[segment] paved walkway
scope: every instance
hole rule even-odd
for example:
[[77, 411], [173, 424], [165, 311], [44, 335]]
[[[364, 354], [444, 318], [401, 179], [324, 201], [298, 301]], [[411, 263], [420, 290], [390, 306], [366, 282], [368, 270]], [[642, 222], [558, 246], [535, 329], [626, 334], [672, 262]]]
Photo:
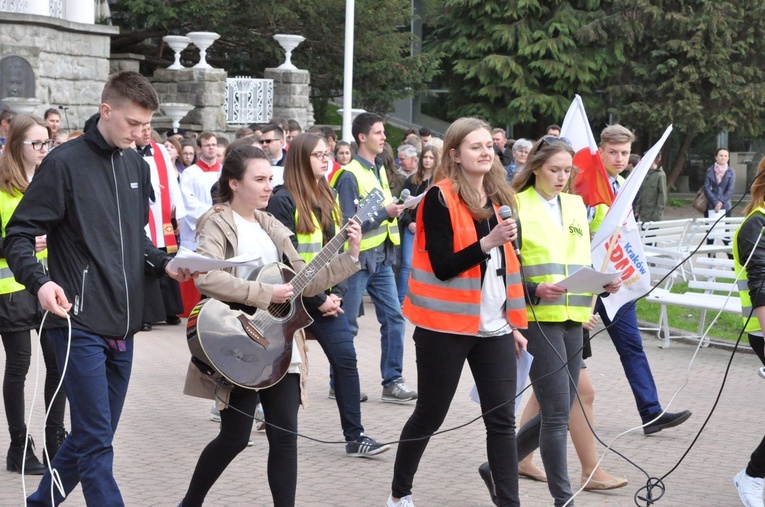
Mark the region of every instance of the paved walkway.
[[[131, 385], [116, 442], [115, 472], [128, 506], [175, 506], [181, 500], [200, 450], [216, 433], [218, 426], [208, 420], [209, 402], [184, 396], [181, 391], [189, 355], [182, 327], [157, 326], [153, 331], [136, 336], [136, 356]], [[731, 477], [742, 468], [763, 434], [762, 416], [765, 405], [765, 381], [757, 376], [758, 361], [752, 354], [735, 356], [722, 398], [703, 434], [682, 464], [665, 480], [666, 494], [655, 506], [735, 506], [740, 504]], [[301, 507], [382, 507], [389, 492], [395, 449], [373, 460], [346, 458], [343, 445], [326, 445], [300, 439], [297, 502]], [[476, 470], [485, 457], [483, 426], [480, 421], [465, 428], [432, 438], [415, 480], [414, 493], [417, 507], [491, 507], [489, 496]], [[648, 437], [637, 431], [620, 438], [614, 446], [653, 477], [665, 475], [685, 452], [712, 408], [728, 362], [729, 351], [702, 349], [691, 371], [687, 385], [678, 395], [671, 409], [691, 409], [695, 414], [685, 425]], [[605, 442], [640, 422], [615, 350], [604, 333], [594, 340], [594, 357], [587, 362], [596, 390], [596, 431]], [[379, 344], [375, 317], [369, 313], [359, 321], [363, 329], [356, 341], [363, 389], [371, 399], [361, 407], [367, 433], [380, 441], [395, 440], [414, 406], [382, 404], [379, 400]], [[254, 444], [235, 460], [210, 493], [206, 506], [258, 507], [271, 505], [266, 476], [266, 441], [264, 433], [253, 434]], [[312, 343], [311, 354], [310, 406], [300, 412], [300, 430], [311, 437], [334, 441], [342, 440], [335, 403], [327, 398], [327, 363], [318, 344]], [[647, 338], [647, 352], [665, 405], [684, 383], [694, 346], [674, 343], [670, 349], [659, 350], [655, 338]], [[583, 493], [575, 500], [579, 506], [632, 506], [635, 493], [646, 478], [641, 471], [611, 453], [603, 464], [607, 471], [629, 477], [629, 487], [601, 494]], [[466, 397], [473, 381], [467, 366], [444, 428], [460, 425], [479, 415], [478, 407]], [[0, 470], [0, 506], [23, 506], [21, 475]], [[520, 484], [523, 506], [549, 506], [552, 502], [545, 485], [522, 479]], [[407, 326], [405, 374], [413, 388], [416, 382], [411, 326]], [[40, 443], [42, 410], [38, 400], [32, 434]], [[569, 445], [570, 474], [576, 483], [581, 469]], [[85, 506], [79, 488], [64, 505]], [[8, 434], [0, 430], [0, 449], [8, 449]], [[40, 478], [28, 477], [27, 489], [34, 488]]]

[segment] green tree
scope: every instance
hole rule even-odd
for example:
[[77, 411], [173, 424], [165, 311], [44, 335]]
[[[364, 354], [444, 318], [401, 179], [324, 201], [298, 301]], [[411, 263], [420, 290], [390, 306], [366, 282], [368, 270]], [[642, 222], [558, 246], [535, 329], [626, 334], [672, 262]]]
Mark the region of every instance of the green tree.
[[[293, 54], [293, 63], [311, 72], [312, 96], [319, 122], [329, 100], [342, 95], [345, 15], [345, 0], [270, 0], [255, 2], [240, 0], [120, 0], [114, 15], [115, 22], [121, 26], [123, 32], [113, 40], [113, 52], [130, 51], [148, 55], [145, 72], [151, 72], [158, 66], [170, 64], [173, 52], [162, 47], [160, 37], [168, 33], [181, 34], [198, 30], [218, 32], [222, 37], [209, 49], [208, 59], [214, 66], [228, 70], [232, 74], [261, 75], [264, 68], [277, 66], [284, 59], [283, 52], [272, 36], [277, 33], [291, 33], [303, 35], [306, 39]], [[421, 90], [436, 71], [436, 58], [429, 54], [410, 56], [411, 35], [400, 27], [408, 27], [411, 20], [408, 0], [389, 0], [385, 2], [360, 0], [355, 3], [354, 106], [385, 114], [390, 111], [394, 101]]]
[[575, 93], [586, 96], [597, 102], [600, 96], [596, 92], [608, 71], [605, 53], [599, 44], [584, 45], [578, 40], [581, 27], [601, 16], [599, 0], [509, 0], [446, 0], [430, 50], [442, 55], [443, 70], [447, 76], [450, 93], [450, 112], [453, 117], [468, 115], [479, 116], [499, 125], [541, 121], [546, 118], [553, 121], [561, 121]]
[[674, 165], [668, 176], [668, 184], [673, 185], [684, 167], [689, 150], [694, 140], [703, 134], [725, 130], [757, 135], [763, 133], [765, 114], [765, 71], [763, 67], [765, 36], [765, 4], [757, 0], [612, 0], [603, 3], [606, 16], [585, 27], [585, 40], [604, 43], [611, 57], [612, 74], [605, 89], [610, 99], [609, 109], [621, 122], [643, 132], [661, 132], [669, 123], [674, 124], [674, 135], [681, 137]]

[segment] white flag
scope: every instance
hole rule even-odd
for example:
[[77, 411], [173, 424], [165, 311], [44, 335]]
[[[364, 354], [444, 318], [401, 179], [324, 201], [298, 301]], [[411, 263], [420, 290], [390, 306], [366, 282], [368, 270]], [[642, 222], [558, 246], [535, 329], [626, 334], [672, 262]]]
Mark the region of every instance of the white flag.
[[601, 268], [608, 252], [609, 241], [614, 232], [621, 226], [619, 237], [608, 261], [606, 271], [623, 271], [621, 291], [602, 299], [608, 318], [613, 319], [618, 309], [648, 292], [651, 288], [650, 275], [642, 245], [639, 229], [632, 213], [632, 203], [647, 173], [673, 128], [670, 124], [661, 138], [646, 154], [619, 190], [613, 203], [594, 237], [591, 243], [593, 266], [597, 269]]

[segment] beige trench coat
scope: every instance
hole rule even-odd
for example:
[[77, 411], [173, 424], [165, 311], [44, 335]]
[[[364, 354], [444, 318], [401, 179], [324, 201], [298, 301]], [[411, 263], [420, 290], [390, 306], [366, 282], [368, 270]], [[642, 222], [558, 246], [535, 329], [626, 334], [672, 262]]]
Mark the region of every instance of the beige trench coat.
[[[244, 304], [264, 309], [268, 307], [272, 294], [272, 285], [236, 278], [234, 268], [211, 271], [196, 278], [196, 286], [202, 294], [217, 299]], [[210, 209], [198, 220], [197, 227], [199, 239], [197, 253], [209, 258], [226, 259], [236, 255], [238, 245], [236, 228], [232, 210], [228, 204], [219, 204]], [[347, 251], [334, 258], [319, 271], [302, 293], [307, 296], [313, 296], [357, 272], [360, 268], [358, 261], [354, 261]], [[276, 245], [280, 260], [286, 258], [294, 271], [299, 272], [306, 264], [293, 247], [290, 237], [292, 233], [270, 214], [262, 211], [254, 211], [255, 218]], [[215, 390], [216, 384], [191, 363], [188, 368], [183, 394], [215, 400], [219, 409], [226, 408], [231, 390], [230, 386], [219, 389], [218, 396], [226, 402], [216, 399]], [[301, 380], [301, 404], [305, 406], [307, 401], [306, 379], [308, 370], [307, 347], [304, 331], [300, 330], [294, 336], [301, 358], [300, 370]]]

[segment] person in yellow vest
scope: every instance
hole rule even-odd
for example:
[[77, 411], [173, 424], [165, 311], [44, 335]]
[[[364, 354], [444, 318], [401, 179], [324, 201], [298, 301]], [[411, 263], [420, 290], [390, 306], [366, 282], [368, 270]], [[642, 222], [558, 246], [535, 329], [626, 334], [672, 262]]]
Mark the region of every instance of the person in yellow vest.
[[504, 169], [495, 155], [489, 124], [475, 118], [460, 118], [445, 133], [443, 158], [433, 177], [435, 183], [419, 206], [408, 293], [404, 301], [404, 315], [416, 326], [413, 336], [416, 346], [419, 395], [414, 412], [403, 428], [395, 462], [391, 493], [385, 507], [413, 507], [412, 490], [414, 476], [431, 434], [438, 430], [447, 414], [466, 360], [470, 366], [479, 394], [487, 436], [487, 453], [496, 489], [496, 506], [519, 506], [514, 409], [516, 393], [516, 357], [527, 344], [520, 330], [528, 326], [518, 261], [511, 242], [518, 234], [513, 219], [501, 220], [498, 211], [500, 206], [516, 207], [514, 192], [506, 183]]
[[[739, 293], [741, 301], [744, 329], [748, 334], [749, 343], [761, 361], [765, 366], [765, 342], [763, 338], [763, 330], [765, 326], [765, 236], [765, 176], [765, 157], [760, 162], [757, 173], [750, 190], [752, 200], [745, 210], [747, 217], [735, 234], [733, 240], [734, 267], [738, 278]], [[747, 466], [735, 476], [734, 483], [743, 504], [748, 507], [764, 507], [763, 496], [765, 481], [765, 436], [753, 453]]]
[[381, 360], [382, 392], [381, 401], [389, 403], [406, 403], [417, 399], [417, 393], [406, 384], [403, 375], [404, 334], [405, 324], [398, 298], [392, 265], [396, 258], [395, 249], [400, 243], [400, 239], [397, 218], [403, 210], [403, 204], [398, 204], [391, 193], [387, 173], [396, 169], [386, 167], [377, 160], [383, 150], [386, 138], [382, 116], [371, 113], [362, 113], [353, 120], [352, 133], [358, 145], [358, 151], [347, 165], [335, 173], [331, 182], [337, 191], [343, 219], [347, 220], [355, 214], [356, 204], [375, 188], [380, 189], [385, 197], [386, 207], [380, 210], [376, 220], [363, 222], [362, 227], [363, 234], [360, 257], [361, 270], [350, 277], [342, 308], [347, 316], [353, 336], [358, 333], [358, 317], [364, 291], [368, 292], [374, 305], [381, 332]]
[[[284, 172], [284, 185], [278, 188], [270, 200], [267, 210], [294, 234], [290, 237], [293, 245], [306, 263], [310, 262], [339, 231], [341, 214], [334, 192], [324, 176], [332, 159], [332, 154], [323, 138], [314, 134], [299, 134], [293, 138], [287, 153]], [[335, 398], [339, 412], [341, 425], [346, 441], [346, 455], [354, 457], [370, 457], [389, 450], [390, 446], [380, 444], [365, 434], [361, 421], [360, 401], [365, 400], [367, 395], [361, 393], [353, 337], [341, 304], [347, 285], [344, 281], [315, 296], [303, 298], [303, 302], [314, 322], [305, 329], [318, 341], [325, 353], [334, 372], [334, 388], [330, 393], [330, 398]]]
[[[21, 472], [27, 440], [26, 435], [24, 389], [32, 352], [30, 331], [39, 327], [41, 316], [40, 308], [35, 296], [14, 280], [3, 251], [0, 260], [0, 333], [5, 351], [6, 359], [3, 387], [3, 399], [11, 440], [7, 458], [7, 470]], [[52, 145], [49, 127], [42, 118], [20, 114], [13, 118], [5, 150], [0, 158], [0, 219], [4, 238], [7, 224], [39, 165]], [[51, 460], [65, 439], [64, 418], [66, 399], [62, 389], [54, 398], [61, 377], [47, 332], [40, 333], [40, 342], [46, 367], [45, 390], [44, 388], [46, 410], [50, 407], [50, 414], [45, 424], [47, 454]], [[34, 454], [34, 444], [30, 436], [26, 451], [25, 474], [42, 475], [46, 469]], [[36, 237], [36, 250], [38, 259], [43, 262], [47, 259], [46, 237]]]
[[[530, 372], [533, 389], [541, 412], [530, 419], [517, 433], [518, 455], [520, 459], [539, 447], [554, 505], [561, 506], [570, 501], [572, 494], [567, 467], [567, 432], [571, 407], [576, 399], [576, 389], [582, 364], [583, 326], [590, 322], [592, 294], [569, 294], [558, 282], [585, 266], [591, 266], [590, 240], [587, 225], [587, 212], [581, 197], [563, 192], [572, 174], [574, 152], [567, 139], [546, 136], [535, 144], [524, 167], [514, 178], [514, 187], [518, 193], [518, 215], [521, 226], [521, 256], [528, 298], [527, 312], [530, 323], [527, 333], [529, 351], [534, 358]], [[604, 290], [611, 292], [619, 290], [621, 282], [618, 278]]]

